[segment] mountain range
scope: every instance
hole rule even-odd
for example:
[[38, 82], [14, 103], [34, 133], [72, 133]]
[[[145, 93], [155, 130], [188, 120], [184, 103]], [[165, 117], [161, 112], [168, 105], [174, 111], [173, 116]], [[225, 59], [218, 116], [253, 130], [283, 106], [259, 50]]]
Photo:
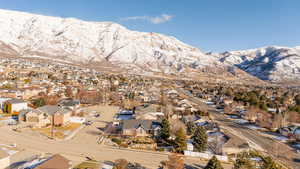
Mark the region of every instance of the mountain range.
[[197, 48], [193, 47], [182, 42], [173, 37], [151, 32], [139, 32], [130, 30], [116, 23], [110, 22], [88, 22], [73, 18], [63, 18], [47, 16], [7, 10], [0, 10], [0, 55], [9, 57], [14, 56], [26, 58], [39, 58], [70, 63], [81, 63], [93, 65], [98, 65], [99, 62], [110, 64], [133, 72], [144, 73], [158, 73], [188, 76], [206, 76], [210, 77], [219, 76], [227, 76], [236, 80], [241, 78], [246, 79], [267, 80], [265, 81], [281, 82], [286, 80], [293, 81], [300, 81], [300, 47], [293, 47], [295, 48], [273, 46], [256, 49], [218, 53], [205, 53]]

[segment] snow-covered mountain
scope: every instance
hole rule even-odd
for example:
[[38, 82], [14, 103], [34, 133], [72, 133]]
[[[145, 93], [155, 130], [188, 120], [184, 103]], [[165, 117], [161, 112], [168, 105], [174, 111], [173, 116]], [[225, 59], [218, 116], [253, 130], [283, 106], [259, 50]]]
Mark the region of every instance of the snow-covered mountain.
[[88, 62], [95, 61], [105, 61], [127, 64], [137, 64], [141, 66], [147, 65], [156, 69], [160, 66], [167, 67], [174, 67], [174, 69], [181, 70], [184, 66], [195, 67], [207, 66], [218, 61], [213, 57], [206, 55], [196, 48], [183, 43], [175, 38], [155, 33], [147, 33], [128, 30], [124, 27], [118, 24], [110, 22], [87, 22], [72, 18], [64, 18], [45, 16], [20, 12], [4, 10], [0, 10], [0, 52], [7, 54], [18, 55], [24, 57], [43, 57], [68, 61], [73, 61]]
[[259, 78], [264, 80], [279, 81], [284, 81], [286, 80], [291, 81], [295, 80], [300, 82], [300, 46], [292, 48], [284, 47], [272, 46], [268, 46], [270, 47], [265, 47], [257, 49], [239, 51], [225, 52], [221, 54], [216, 54], [221, 62], [229, 64], [234, 65], [251, 74]]
[[113, 65], [113, 69], [120, 68], [140, 73], [149, 72], [159, 72], [176, 75], [180, 74], [185, 77], [192, 76], [198, 79], [199, 76], [211, 79], [218, 78], [222, 81], [228, 77], [234, 81], [240, 78], [255, 81], [254, 77], [242, 71], [243, 70], [261, 79], [276, 80], [282, 77], [299, 78], [299, 71], [300, 67], [299, 58], [299, 48], [270, 47], [252, 50], [228, 52], [220, 54], [206, 54], [194, 47], [188, 45], [172, 37], [156, 33], [151, 33], [132, 31], [116, 23], [108, 22], [89, 22], [71, 18], [62, 18], [5, 10], [0, 10], [0, 56], [11, 56], [48, 59], [52, 61], [61, 61], [73, 63], [86, 63], [93, 66], [106, 65]]

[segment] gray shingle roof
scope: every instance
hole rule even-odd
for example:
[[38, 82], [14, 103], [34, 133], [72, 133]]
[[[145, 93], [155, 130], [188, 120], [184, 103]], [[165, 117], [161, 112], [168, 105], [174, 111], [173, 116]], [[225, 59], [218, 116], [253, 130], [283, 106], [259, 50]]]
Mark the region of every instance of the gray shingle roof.
[[59, 105], [64, 106], [75, 106], [80, 104], [80, 101], [78, 100], [72, 100], [68, 99], [70, 100], [67, 99], [65, 100], [61, 100], [59, 103]]
[[26, 101], [19, 99], [11, 99], [13, 100], [8, 100], [7, 102], [12, 104], [25, 103], [26, 103]]
[[124, 120], [123, 123], [123, 129], [128, 129], [137, 128], [141, 126], [142, 127], [146, 130], [150, 130], [152, 129], [152, 125], [153, 121], [151, 120], [140, 120], [132, 119], [130, 120]]
[[60, 106], [52, 105], [46, 105], [41, 107], [35, 110], [37, 110], [37, 111], [45, 113], [49, 115], [54, 115], [52, 114], [59, 113], [64, 114], [69, 112], [69, 110], [58, 107]]

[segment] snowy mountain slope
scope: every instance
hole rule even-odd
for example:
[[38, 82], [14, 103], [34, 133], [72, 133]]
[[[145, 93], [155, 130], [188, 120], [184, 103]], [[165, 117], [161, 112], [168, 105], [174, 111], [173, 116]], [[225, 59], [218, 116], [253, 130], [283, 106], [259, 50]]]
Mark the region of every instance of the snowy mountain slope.
[[227, 52], [220, 54], [216, 54], [221, 62], [229, 64], [234, 65], [251, 74], [261, 79], [266, 80], [276, 81], [291, 80], [295, 80], [300, 81], [300, 47], [289, 48], [287, 47], [270, 46], [268, 47], [263, 47], [263, 48], [240, 51]]
[[[0, 56], [13, 56], [33, 58], [45, 58], [55, 61], [62, 61], [70, 63], [86, 63], [93, 66], [98, 66], [98, 63], [108, 63], [115, 68], [124, 68], [131, 71], [139, 73], [150, 72], [157, 72], [176, 75], [181, 74], [184, 76], [192, 75], [196, 77], [199, 75], [212, 79], [216, 76], [226, 79], [227, 75], [233, 81], [236, 79], [252, 79], [249, 81], [255, 81], [253, 75], [263, 79], [269, 79], [273, 80], [280, 76], [285, 75], [297, 78], [299, 71], [299, 62], [294, 62], [299, 56], [284, 57], [292, 53], [299, 53], [300, 48], [286, 48], [272, 47], [246, 51], [238, 51], [219, 54], [206, 54], [194, 47], [188, 45], [172, 37], [156, 33], [151, 33], [132, 31], [118, 24], [111, 22], [89, 22], [71, 18], [62, 18], [5, 10], [0, 10]], [[242, 72], [244, 70], [252, 75]]]
[[95, 61], [101, 61], [105, 60], [110, 62], [145, 65], [152, 66], [157, 69], [161, 66], [170, 67], [180, 70], [185, 66], [194, 67], [208, 66], [213, 63], [219, 62], [213, 57], [204, 54], [198, 49], [185, 44], [172, 37], [166, 36], [160, 34], [131, 31], [118, 24], [109, 22], [88, 22], [70, 18], [59, 18], [5, 10], [0, 10], [0, 43], [6, 48], [0, 48], [1, 52], [6, 52], [16, 54], [23, 57], [29, 56], [42, 57], [47, 57], [57, 59], [72, 61], [88, 62]]

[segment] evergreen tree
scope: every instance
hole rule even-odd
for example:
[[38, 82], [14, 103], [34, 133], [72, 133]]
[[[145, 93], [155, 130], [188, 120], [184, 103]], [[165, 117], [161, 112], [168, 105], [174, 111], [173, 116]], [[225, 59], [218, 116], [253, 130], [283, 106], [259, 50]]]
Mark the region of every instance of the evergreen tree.
[[40, 98], [33, 100], [33, 105], [37, 107], [41, 107], [45, 105], [46, 105], [46, 103], [44, 99], [45, 98]]
[[216, 157], [217, 156], [213, 156], [209, 161], [207, 164], [204, 169], [223, 169], [223, 168], [220, 162]]
[[187, 145], [186, 142], [186, 136], [185, 132], [183, 128], [181, 128], [174, 134], [176, 135], [175, 142], [175, 147], [177, 152], [184, 152], [182, 151], [186, 150]]
[[282, 167], [280, 167], [275, 163], [271, 157], [265, 157], [263, 161], [264, 161], [262, 168], [263, 169], [279, 169]]
[[237, 158], [234, 164], [234, 169], [253, 169], [255, 168], [252, 164], [250, 160], [250, 158], [247, 152], [241, 152], [243, 153], [239, 153], [237, 156]]
[[196, 129], [196, 125], [192, 122], [188, 122], [187, 125], [187, 134], [189, 135], [193, 135]]
[[202, 152], [206, 150], [207, 146], [207, 141], [208, 137], [207, 136], [206, 131], [203, 127], [199, 126], [201, 127], [197, 127], [192, 137], [193, 141], [192, 143], [194, 147], [195, 150], [199, 152]]
[[160, 135], [163, 140], [168, 141], [168, 140], [170, 136], [170, 126], [169, 122], [165, 117], [162, 121], [161, 125], [162, 125], [161, 131]]
[[295, 96], [295, 100], [296, 104], [300, 106], [300, 94]]

